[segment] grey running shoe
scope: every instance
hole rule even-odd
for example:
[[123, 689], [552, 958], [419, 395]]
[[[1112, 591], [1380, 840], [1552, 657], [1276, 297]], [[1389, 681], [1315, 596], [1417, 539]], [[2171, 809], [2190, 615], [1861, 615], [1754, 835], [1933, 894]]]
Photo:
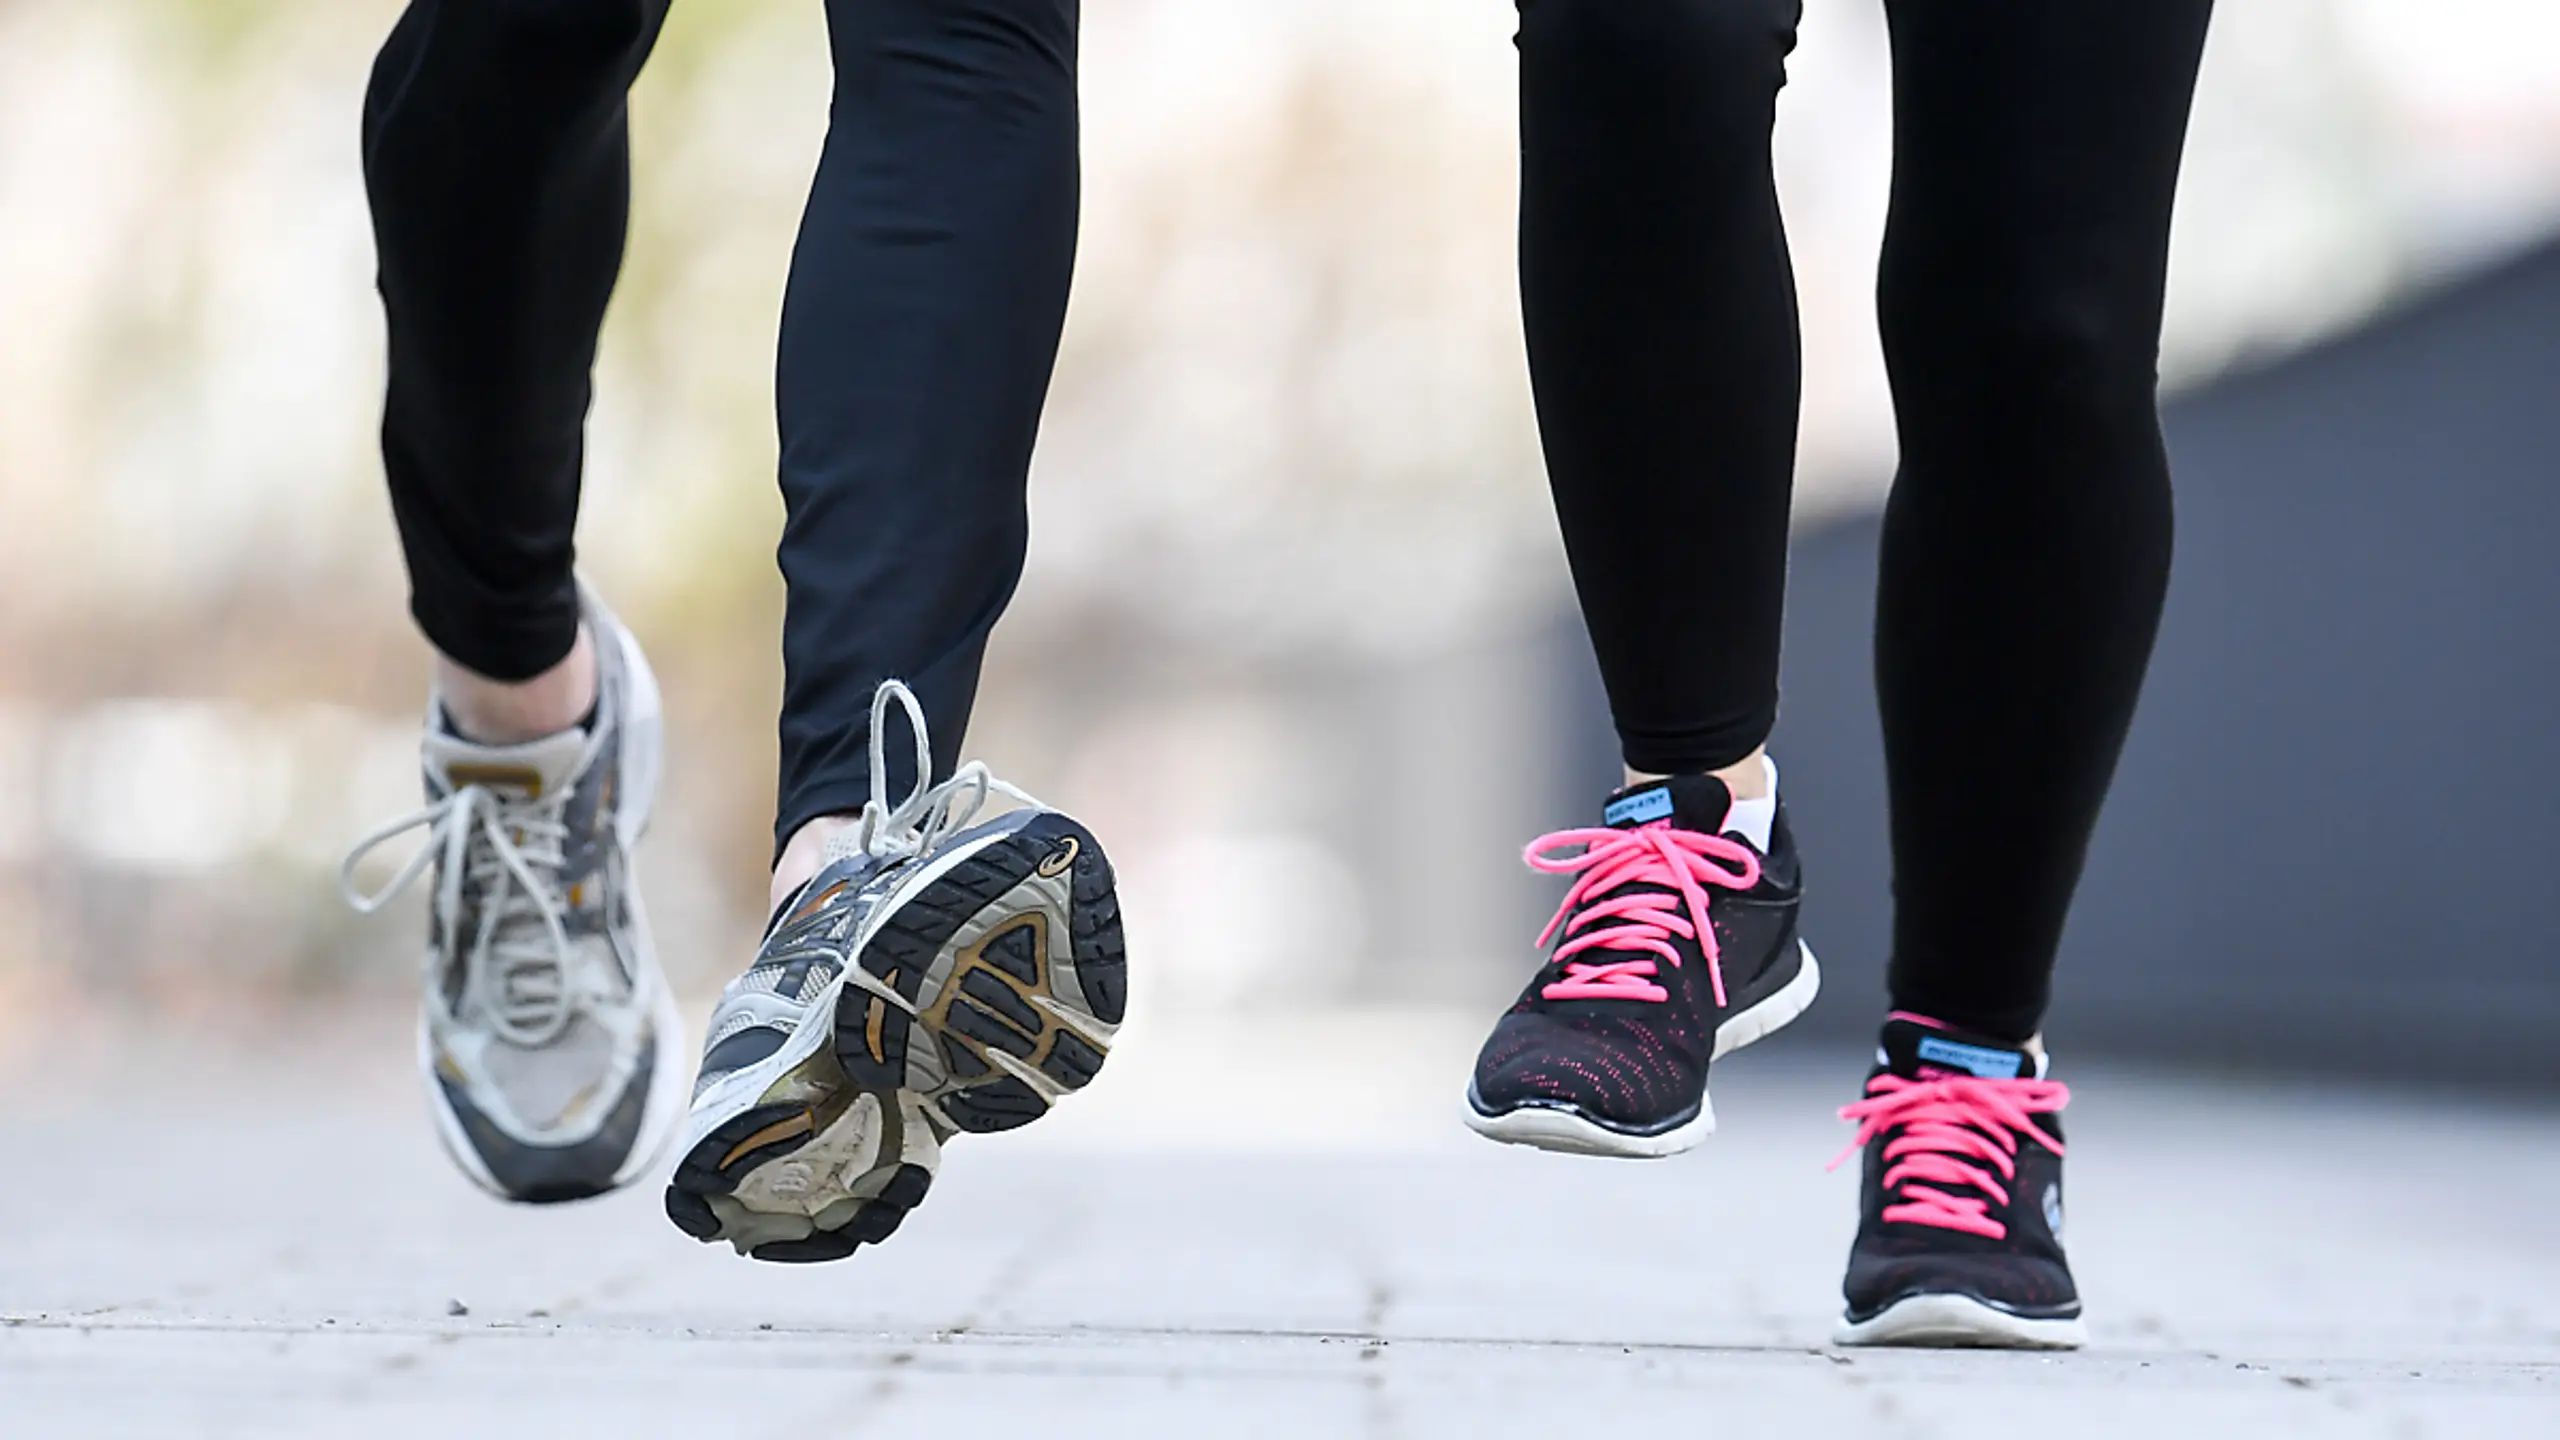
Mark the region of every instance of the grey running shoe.
[[[835, 1260], [888, 1237], [926, 1194], [953, 1133], [1005, 1131], [1031, 1122], [1098, 1073], [1124, 1013], [1126, 971], [1113, 873], [1097, 841], [1081, 825], [971, 765], [933, 786], [922, 711], [905, 685], [891, 680], [874, 697], [871, 757], [873, 800], [813, 878], [779, 909], [751, 969], [727, 989], [713, 1018], [679, 1163], [665, 1198], [670, 1219], [689, 1234], [767, 1261]], [[891, 704], [903, 706], [915, 738], [919, 780], [902, 804], [885, 810], [884, 730]], [[1025, 806], [981, 825], [969, 823], [995, 791]]]
[[[634, 638], [591, 594], [581, 594], [598, 653], [599, 701], [587, 724], [525, 745], [483, 746], [452, 733], [440, 698], [431, 704], [421, 755], [429, 805], [368, 835], [347, 858], [340, 880], [351, 905], [371, 914], [433, 867], [435, 876], [417, 1052], [440, 1137], [466, 1176], [503, 1199], [537, 1204], [583, 1199], [629, 1184], [653, 1163], [681, 1117], [683, 1027], [657, 962], [637, 892], [630, 851], [647, 824], [662, 767], [662, 718], [658, 687]], [[352, 881], [359, 862], [383, 843], [420, 828], [429, 840], [378, 892], [361, 893]]]

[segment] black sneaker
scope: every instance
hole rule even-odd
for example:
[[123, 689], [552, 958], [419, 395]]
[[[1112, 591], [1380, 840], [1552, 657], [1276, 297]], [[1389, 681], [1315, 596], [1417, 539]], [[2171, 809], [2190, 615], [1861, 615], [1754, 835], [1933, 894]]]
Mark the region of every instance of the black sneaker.
[[2045, 1057], [1899, 1012], [1886, 1023], [1865, 1099], [1840, 1112], [1862, 1127], [1853, 1148], [1863, 1145], [1862, 1218], [1845, 1279], [1846, 1317], [1835, 1338], [1839, 1344], [2071, 1349], [2086, 1343], [2080, 1303], [2062, 1246], [2062, 1110], [2070, 1100], [2067, 1087], [2044, 1079]]
[[1724, 827], [1733, 804], [1726, 786], [1710, 776], [1682, 776], [1632, 787], [1612, 797], [1603, 814], [1608, 828], [1569, 830], [1541, 837], [1526, 853], [1532, 868], [1578, 877], [1538, 943], [1557, 942], [1549, 959], [1480, 1053], [1469, 1091], [1467, 1124], [1493, 1140], [1565, 1152], [1629, 1158], [1659, 1158], [1689, 1150], [1714, 1131], [1706, 1074], [1711, 1061], [1770, 1034], [1803, 1013], [1819, 991], [1819, 967], [1797, 935], [1801, 872], [1782, 807], [1775, 816], [1766, 853]]

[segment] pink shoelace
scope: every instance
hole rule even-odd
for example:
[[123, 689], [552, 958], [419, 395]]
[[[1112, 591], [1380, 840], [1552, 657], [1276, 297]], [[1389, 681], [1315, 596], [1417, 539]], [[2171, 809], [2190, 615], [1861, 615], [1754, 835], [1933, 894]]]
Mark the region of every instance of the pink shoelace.
[[[1561, 929], [1566, 937], [1554, 954], [1565, 966], [1565, 977], [1542, 988], [1545, 999], [1666, 1001], [1670, 992], [1657, 982], [1660, 960], [1682, 964], [1673, 936], [1694, 940], [1704, 953], [1716, 1004], [1726, 1004], [1715, 934], [1708, 916], [1708, 886], [1740, 891], [1756, 887], [1761, 877], [1760, 859], [1745, 843], [1679, 828], [1663, 821], [1631, 829], [1573, 829], [1542, 836], [1524, 851], [1526, 864], [1545, 873], [1579, 875], [1536, 942], [1543, 948]], [[1674, 894], [1651, 889], [1599, 900], [1609, 891], [1635, 884], [1670, 886]], [[1580, 845], [1581, 852], [1559, 858], [1549, 852]], [[1592, 960], [1573, 960], [1573, 956], [1597, 952]]]
[[[1904, 1132], [1886, 1144], [1884, 1188], [1899, 1192], [1900, 1202], [1883, 1210], [1882, 1219], [1965, 1232], [1996, 1240], [2006, 1238], [2007, 1227], [1988, 1213], [1992, 1203], [2007, 1205], [2022, 1134], [2062, 1156], [2065, 1148], [2033, 1123], [2034, 1114], [2061, 1112], [2069, 1102], [2069, 1090], [2062, 1083], [2028, 1079], [1984, 1079], [1965, 1076], [1916, 1080], [1885, 1073], [1870, 1080], [1867, 1098], [1842, 1108], [1839, 1116], [1862, 1126], [1833, 1168], [1858, 1152], [1877, 1135], [1900, 1126]], [[1971, 1187], [1981, 1195], [1952, 1194], [1935, 1186]]]

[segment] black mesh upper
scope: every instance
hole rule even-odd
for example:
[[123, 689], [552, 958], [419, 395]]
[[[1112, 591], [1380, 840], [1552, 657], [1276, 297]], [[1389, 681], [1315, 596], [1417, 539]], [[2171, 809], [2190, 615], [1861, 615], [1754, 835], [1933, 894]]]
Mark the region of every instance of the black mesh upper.
[[[1866, 1146], [1862, 1163], [1861, 1226], [1851, 1252], [1843, 1289], [1851, 1320], [1866, 1320], [1900, 1300], [1923, 1294], [1959, 1294], [2029, 1318], [2069, 1318], [2080, 1313], [2079, 1299], [2060, 1236], [2047, 1219], [2049, 1195], [2055, 1215], [2061, 1212], [2062, 1156], [2031, 1138], [2021, 1136], [2007, 1202], [1969, 1186], [1930, 1183], [1932, 1189], [1989, 1202], [1987, 1215], [2006, 1226], [2007, 1236], [1998, 1239], [1922, 1224], [1884, 1220], [1883, 1211], [1902, 1202], [1900, 1191], [1884, 1188], [1884, 1148], [1903, 1131], [1899, 1126], [1879, 1133]], [[1870, 1073], [1920, 1077], [1912, 1042], [1923, 1030], [1907, 1021], [1889, 1021], [1884, 1049], [1889, 1060]], [[1965, 1043], [2008, 1052], [2016, 1047], [1955, 1031], [1937, 1031]], [[2045, 1113], [2037, 1122], [2058, 1143], [2064, 1142], [2059, 1116]]]
[[1675, 999], [1670, 1003], [1640, 1007], [1623, 1002], [1548, 1002], [1531, 997], [1500, 1021], [1478, 1058], [1474, 1091], [1480, 1107], [1495, 1114], [1527, 1104], [1562, 1104], [1613, 1128], [1640, 1131], [1676, 1126], [1696, 1114], [1703, 1092], [1708, 1050], [1690, 1006]]
[[[1531, 1105], [1560, 1106], [1612, 1129], [1646, 1134], [1679, 1126], [1697, 1114], [1703, 1097], [1718, 1011], [1703, 952], [1694, 942], [1674, 939], [1682, 964], [1659, 964], [1653, 980], [1671, 993], [1668, 1001], [1548, 1000], [1541, 991], [1565, 972], [1551, 957], [1488, 1038], [1475, 1067], [1472, 1098], [1479, 1110], [1493, 1115]], [[1793, 848], [1782, 820], [1776, 828], [1761, 887], [1745, 894], [1710, 889], [1710, 917], [1718, 936], [1729, 1012], [1755, 1000], [1794, 945], [1797, 887]], [[1717, 833], [1731, 804], [1723, 785], [1709, 777], [1681, 777], [1669, 783], [1676, 805], [1670, 821], [1681, 828]], [[1620, 886], [1597, 899], [1643, 890], [1671, 893], [1668, 886]], [[1592, 962], [1612, 957], [1584, 950], [1575, 959]]]

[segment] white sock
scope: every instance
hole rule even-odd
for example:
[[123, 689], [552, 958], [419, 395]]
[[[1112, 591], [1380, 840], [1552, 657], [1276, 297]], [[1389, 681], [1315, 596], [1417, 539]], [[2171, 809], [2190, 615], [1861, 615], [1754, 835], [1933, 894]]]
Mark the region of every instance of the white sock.
[[1770, 849], [1777, 804], [1777, 768], [1773, 760], [1764, 755], [1763, 762], [1766, 771], [1769, 794], [1764, 798], [1734, 801], [1723, 826], [1724, 831], [1739, 835], [1764, 854]]

